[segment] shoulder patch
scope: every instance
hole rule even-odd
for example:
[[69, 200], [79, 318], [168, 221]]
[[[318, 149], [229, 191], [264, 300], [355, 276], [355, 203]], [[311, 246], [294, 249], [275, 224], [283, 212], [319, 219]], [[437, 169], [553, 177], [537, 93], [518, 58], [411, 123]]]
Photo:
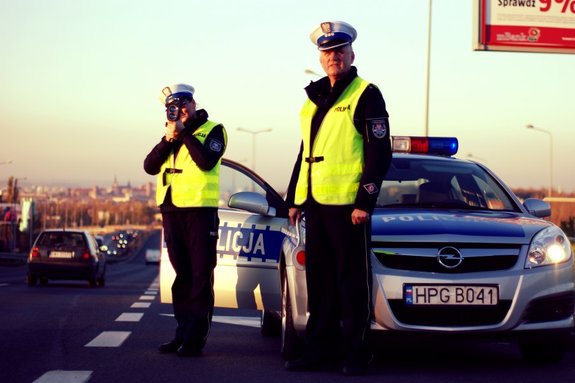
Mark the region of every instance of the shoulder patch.
[[371, 183], [363, 185], [364, 189], [366, 190], [368, 194], [374, 194], [379, 192], [379, 190], [377, 186], [373, 183]]
[[371, 126], [371, 130], [375, 138], [381, 139], [384, 138], [387, 134], [388, 130], [387, 127], [387, 123], [386, 119], [379, 119], [375, 120], [371, 120], [370, 122]]
[[209, 149], [215, 152], [219, 152], [218, 153], [222, 151], [223, 145], [221, 142], [213, 139], [210, 139], [209, 145]]

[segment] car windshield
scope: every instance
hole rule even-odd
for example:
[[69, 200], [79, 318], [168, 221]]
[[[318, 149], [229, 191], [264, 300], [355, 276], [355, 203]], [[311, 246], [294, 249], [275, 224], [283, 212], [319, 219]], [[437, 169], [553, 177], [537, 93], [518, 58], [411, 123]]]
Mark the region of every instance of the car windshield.
[[473, 162], [467, 162], [446, 158], [433, 158], [417, 156], [394, 157], [392, 164], [381, 186], [376, 207], [418, 207], [448, 209], [454, 209], [517, 210], [516, 205], [501, 186], [489, 173]]

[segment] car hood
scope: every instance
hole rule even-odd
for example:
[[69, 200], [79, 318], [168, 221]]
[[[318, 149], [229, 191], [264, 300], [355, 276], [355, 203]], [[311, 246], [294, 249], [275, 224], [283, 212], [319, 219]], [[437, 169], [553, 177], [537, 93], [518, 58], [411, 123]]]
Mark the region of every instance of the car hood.
[[480, 242], [503, 243], [528, 244], [536, 233], [552, 224], [544, 220], [527, 216], [523, 214], [510, 212], [477, 211], [422, 209], [415, 212], [411, 209], [376, 209], [372, 217], [372, 239], [376, 241], [405, 242], [411, 241], [444, 242]]

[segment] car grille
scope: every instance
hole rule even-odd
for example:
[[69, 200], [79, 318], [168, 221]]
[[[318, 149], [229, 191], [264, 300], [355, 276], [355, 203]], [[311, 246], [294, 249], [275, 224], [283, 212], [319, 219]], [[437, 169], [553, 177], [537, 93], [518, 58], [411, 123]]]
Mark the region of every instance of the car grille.
[[[392, 269], [412, 271], [442, 273], [465, 273], [491, 271], [510, 269], [516, 264], [521, 249], [520, 245], [514, 245], [496, 244], [492, 245], [480, 244], [422, 243], [373, 243], [372, 249], [379, 262], [384, 266]], [[457, 267], [447, 268], [438, 261], [438, 253], [440, 249], [447, 246], [455, 247], [463, 254], [463, 261]], [[465, 255], [473, 252], [473, 256]]]
[[501, 322], [506, 315], [511, 305], [511, 300], [502, 300], [497, 305], [488, 307], [484, 306], [423, 306], [419, 307], [415, 306], [406, 306], [402, 300], [389, 300], [390, 307], [397, 320], [405, 324], [412, 325], [427, 326], [450, 327], [461, 327], [472, 326], [493, 325]]

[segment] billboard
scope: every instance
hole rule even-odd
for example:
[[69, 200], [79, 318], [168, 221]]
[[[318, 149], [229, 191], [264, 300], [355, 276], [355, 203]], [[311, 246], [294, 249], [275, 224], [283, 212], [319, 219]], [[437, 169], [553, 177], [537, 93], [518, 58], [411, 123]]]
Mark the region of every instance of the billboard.
[[474, 28], [474, 50], [490, 50], [536, 52], [567, 53], [575, 53], [575, 0], [475, 0]]

